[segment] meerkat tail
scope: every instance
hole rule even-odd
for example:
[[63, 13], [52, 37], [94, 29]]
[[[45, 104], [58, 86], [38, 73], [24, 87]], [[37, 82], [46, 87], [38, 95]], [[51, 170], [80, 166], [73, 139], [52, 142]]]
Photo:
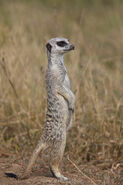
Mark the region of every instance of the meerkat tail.
[[5, 175], [8, 177], [18, 179], [18, 176], [17, 175], [13, 173], [9, 173], [5, 172]]

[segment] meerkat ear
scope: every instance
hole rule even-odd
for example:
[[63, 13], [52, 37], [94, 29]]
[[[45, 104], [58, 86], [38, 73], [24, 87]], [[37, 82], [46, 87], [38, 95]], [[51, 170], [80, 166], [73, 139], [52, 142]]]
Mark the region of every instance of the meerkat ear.
[[52, 46], [48, 43], [46, 45], [47, 50], [51, 53]]

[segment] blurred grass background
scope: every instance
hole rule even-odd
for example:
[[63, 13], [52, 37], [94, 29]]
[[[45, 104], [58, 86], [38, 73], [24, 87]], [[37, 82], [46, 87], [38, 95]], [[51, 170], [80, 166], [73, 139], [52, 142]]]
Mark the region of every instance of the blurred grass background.
[[46, 105], [45, 72], [47, 65], [47, 59], [45, 45], [48, 40], [53, 37], [62, 36], [68, 38], [75, 45], [76, 50], [70, 53], [65, 56], [65, 63], [71, 80], [72, 88], [76, 96], [75, 114], [72, 129], [68, 132], [67, 145], [65, 155], [69, 154], [79, 165], [83, 162], [105, 163], [109, 167], [116, 162], [121, 162], [123, 149], [123, 0], [61, 0], [20, 0], [1, 0], [0, 3], [0, 152], [13, 152], [17, 154], [27, 153], [32, 150], [36, 144], [40, 136], [45, 120]]

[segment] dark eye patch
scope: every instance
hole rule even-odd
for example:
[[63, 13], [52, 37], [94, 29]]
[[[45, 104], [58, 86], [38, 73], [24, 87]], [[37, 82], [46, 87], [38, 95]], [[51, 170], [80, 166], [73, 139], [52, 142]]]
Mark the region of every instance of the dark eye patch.
[[57, 44], [58, 46], [63, 47], [67, 45], [68, 44], [64, 41], [58, 41]]

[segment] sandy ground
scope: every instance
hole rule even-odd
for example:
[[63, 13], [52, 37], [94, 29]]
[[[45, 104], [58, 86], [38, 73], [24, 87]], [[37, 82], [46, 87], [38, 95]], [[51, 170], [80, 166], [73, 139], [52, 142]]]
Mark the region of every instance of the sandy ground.
[[93, 165], [86, 164], [84, 165], [77, 166], [77, 168], [69, 161], [65, 159], [63, 160], [62, 169], [63, 174], [69, 178], [70, 182], [61, 182], [54, 178], [52, 176], [49, 170], [47, 163], [39, 158], [37, 160], [35, 165], [34, 166], [29, 178], [25, 180], [17, 180], [13, 178], [9, 178], [4, 175], [4, 172], [12, 172], [17, 174], [17, 175], [23, 172], [25, 167], [26, 167], [28, 160], [28, 159], [20, 157], [13, 156], [11, 157], [5, 156], [1, 156], [0, 161], [0, 185], [59, 185], [63, 184], [80, 185], [95, 185], [93, 184], [100, 185], [121, 185], [123, 184], [122, 171], [119, 167], [114, 172], [110, 169], [102, 169]]

